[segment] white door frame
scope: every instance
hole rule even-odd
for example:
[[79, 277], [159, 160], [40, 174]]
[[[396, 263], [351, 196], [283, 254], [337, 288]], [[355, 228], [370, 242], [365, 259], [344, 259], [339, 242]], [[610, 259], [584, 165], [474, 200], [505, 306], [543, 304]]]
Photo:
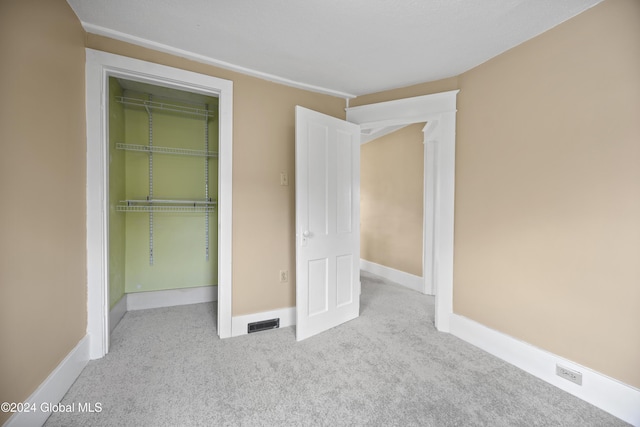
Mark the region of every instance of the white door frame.
[[424, 128], [424, 182], [423, 271], [424, 293], [435, 293], [435, 325], [439, 331], [449, 332], [453, 297], [453, 243], [454, 221], [455, 138], [456, 116], [456, 96], [459, 90], [347, 108], [347, 120], [360, 125], [362, 130], [378, 129], [385, 127], [427, 122]]
[[87, 209], [87, 333], [90, 337], [90, 359], [102, 358], [108, 351], [109, 339], [109, 279], [108, 182], [108, 79], [112, 76], [218, 97], [219, 101], [219, 138], [218, 253], [218, 335], [222, 338], [231, 337], [232, 246], [232, 116], [233, 82], [201, 74], [91, 49], [86, 49], [86, 72], [87, 180], [86, 204]]

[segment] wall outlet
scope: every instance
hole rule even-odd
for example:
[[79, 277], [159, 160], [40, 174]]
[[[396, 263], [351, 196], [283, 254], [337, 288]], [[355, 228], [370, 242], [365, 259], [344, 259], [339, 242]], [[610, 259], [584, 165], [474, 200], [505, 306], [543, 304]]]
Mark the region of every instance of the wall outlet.
[[557, 364], [556, 367], [556, 374], [561, 377], [581, 386], [582, 384], [582, 374], [579, 372], [562, 366]]
[[280, 270], [279, 276], [280, 278], [280, 282], [288, 282], [288, 271], [286, 270]]

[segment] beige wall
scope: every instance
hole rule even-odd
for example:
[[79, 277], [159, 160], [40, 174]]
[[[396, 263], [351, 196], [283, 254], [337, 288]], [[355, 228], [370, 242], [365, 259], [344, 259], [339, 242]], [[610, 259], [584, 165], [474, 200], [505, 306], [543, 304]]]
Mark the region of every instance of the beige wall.
[[[344, 119], [345, 100], [284, 86], [107, 38], [87, 34], [87, 47], [227, 79], [234, 81], [233, 220], [233, 295], [233, 316], [295, 306], [295, 206], [294, 202], [295, 176], [294, 153], [295, 104]], [[279, 270], [289, 270], [290, 282], [279, 283]], [[288, 172], [289, 187], [280, 187], [280, 172]]]
[[456, 200], [454, 272], [454, 311], [495, 329], [586, 366], [631, 385], [640, 388], [640, 8], [638, 0], [610, 0], [456, 78], [358, 98], [362, 103], [377, 102], [458, 88], [456, 171]]
[[[64, 0], [37, 1], [16, 0], [0, 2], [0, 180], [0, 196], [3, 200], [0, 215], [0, 401], [19, 402], [28, 397], [86, 334], [86, 301], [85, 166], [84, 33], [77, 18]], [[0, 425], [10, 414], [0, 413]]]
[[456, 187], [454, 311], [636, 387], [640, 387], [640, 3], [636, 0], [609, 0], [523, 45], [461, 76], [460, 85]]
[[401, 129], [363, 145], [361, 149], [361, 258], [382, 265], [422, 277], [423, 231], [423, 190], [424, 168], [423, 123], [417, 123]]

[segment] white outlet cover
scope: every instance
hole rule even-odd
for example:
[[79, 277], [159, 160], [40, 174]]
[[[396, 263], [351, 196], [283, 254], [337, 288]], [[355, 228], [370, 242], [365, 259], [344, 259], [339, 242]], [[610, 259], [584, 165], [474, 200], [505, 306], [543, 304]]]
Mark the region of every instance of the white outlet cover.
[[582, 373], [569, 368], [564, 367], [560, 365], [556, 365], [556, 374], [561, 377], [576, 384], [582, 385]]

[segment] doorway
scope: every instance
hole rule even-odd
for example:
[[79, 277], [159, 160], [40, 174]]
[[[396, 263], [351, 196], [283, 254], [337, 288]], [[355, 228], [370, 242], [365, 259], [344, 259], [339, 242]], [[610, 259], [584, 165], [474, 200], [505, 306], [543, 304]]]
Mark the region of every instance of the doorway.
[[222, 339], [231, 336], [231, 293], [232, 285], [231, 262], [232, 150], [232, 110], [233, 86], [231, 81], [99, 51], [87, 48], [86, 53], [87, 158], [87, 266], [88, 270], [87, 295], [88, 324], [87, 332], [90, 336], [90, 359], [102, 358], [108, 351], [109, 341], [109, 189], [108, 110], [109, 77], [181, 91], [218, 99], [219, 140], [218, 159], [218, 224], [211, 224], [218, 230], [218, 278], [218, 334]]
[[[423, 122], [427, 123], [423, 130], [424, 136], [424, 234], [424, 265], [431, 274], [423, 276], [425, 281], [430, 280], [435, 298], [435, 324], [438, 330], [444, 332], [450, 332], [450, 319], [453, 312], [453, 255], [455, 163], [456, 98], [458, 90], [347, 108], [347, 121], [358, 124], [363, 132]], [[425, 290], [430, 283], [425, 283]]]
[[217, 298], [217, 263], [218, 123], [218, 98], [110, 76], [109, 80], [108, 115], [109, 258], [109, 282], [110, 332], [127, 311], [213, 301]]

